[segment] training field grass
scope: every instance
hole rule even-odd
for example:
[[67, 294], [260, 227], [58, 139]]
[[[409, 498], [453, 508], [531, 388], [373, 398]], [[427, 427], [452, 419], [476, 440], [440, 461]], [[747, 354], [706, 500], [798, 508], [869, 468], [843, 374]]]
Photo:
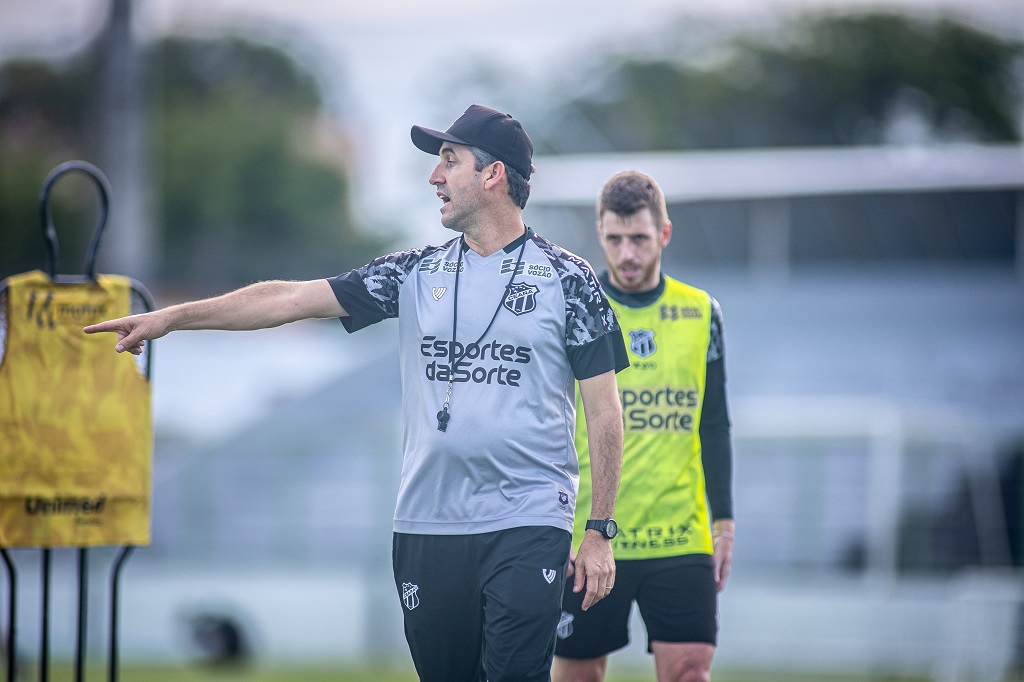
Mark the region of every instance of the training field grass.
[[[326, 667], [270, 667], [254, 666], [238, 669], [219, 669], [207, 667], [159, 667], [122, 665], [119, 678], [120, 682], [366, 682], [418, 682], [412, 669], [389, 667], [366, 668]], [[730, 671], [713, 671], [712, 682], [930, 682], [929, 678], [915, 677], [763, 673], [742, 673]], [[638, 669], [634, 670], [610, 669], [606, 682], [654, 682], [653, 667], [649, 670]], [[50, 679], [57, 682], [74, 680], [72, 668], [66, 664], [52, 666]], [[100, 667], [91, 667], [86, 673], [86, 682], [105, 682], [108, 678], [107, 671]], [[21, 670], [20, 680], [38, 680], [37, 670]]]

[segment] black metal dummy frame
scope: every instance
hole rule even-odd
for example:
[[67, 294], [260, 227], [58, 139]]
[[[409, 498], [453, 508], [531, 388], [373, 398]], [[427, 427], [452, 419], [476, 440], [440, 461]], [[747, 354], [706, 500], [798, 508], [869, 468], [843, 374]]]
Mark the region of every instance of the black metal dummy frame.
[[[108, 215], [110, 188], [107, 178], [96, 166], [83, 161], [69, 161], [54, 168], [44, 182], [40, 197], [40, 215], [47, 252], [47, 274], [54, 281], [68, 284], [96, 282], [95, 262]], [[56, 231], [49, 206], [49, 194], [58, 177], [73, 171], [83, 172], [93, 180], [98, 188], [100, 200], [99, 215], [85, 258], [84, 275], [78, 276], [57, 275], [59, 249]], [[119, 615], [121, 576], [122, 570], [134, 547], [121, 546], [112, 564], [109, 577], [110, 613], [108, 652], [108, 670], [110, 682], [117, 682], [119, 673]], [[88, 547], [77, 547], [77, 570], [78, 606], [74, 667], [76, 682], [84, 682], [85, 676], [87, 616], [88, 606]], [[18, 578], [16, 565], [7, 548], [0, 547], [0, 552], [6, 571], [9, 585], [8, 624], [6, 640], [7, 682], [17, 682], [17, 640]], [[41, 550], [41, 616], [39, 666], [39, 682], [49, 682], [50, 598], [52, 548], [44, 546]], [[139, 296], [146, 310], [153, 310], [152, 296], [140, 283], [131, 280], [133, 293]], [[152, 343], [147, 345], [146, 379], [151, 379], [152, 361]]]
[[[110, 619], [108, 649], [108, 679], [112, 682], [117, 682], [119, 674], [119, 616], [121, 571], [134, 546], [121, 546], [110, 570]], [[88, 608], [88, 548], [80, 546], [77, 550], [78, 608], [76, 627], [76, 642], [74, 664], [76, 682], [83, 682], [85, 678], [87, 612]], [[10, 587], [7, 618], [8, 624], [6, 643], [6, 681], [13, 682], [17, 681], [17, 643], [18, 577], [15, 563], [6, 548], [0, 548]], [[42, 548], [41, 553], [41, 597], [42, 605], [39, 662], [39, 681], [49, 681], [49, 618], [50, 604], [51, 548]]]

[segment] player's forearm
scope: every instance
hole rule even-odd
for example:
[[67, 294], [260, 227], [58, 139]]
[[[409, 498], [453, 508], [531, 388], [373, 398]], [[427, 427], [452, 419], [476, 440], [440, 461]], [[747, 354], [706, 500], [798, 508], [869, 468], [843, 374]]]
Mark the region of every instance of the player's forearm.
[[303, 294], [303, 289], [314, 283], [307, 282], [265, 281], [250, 285], [217, 297], [180, 304], [157, 311], [168, 331], [183, 330], [227, 330], [231, 331], [252, 330], [276, 327], [289, 322], [317, 316], [320, 311]]
[[588, 442], [591, 462], [592, 492], [591, 518], [611, 518], [614, 514], [614, 508], [621, 475], [623, 437], [621, 411], [609, 406], [595, 415], [587, 415], [588, 429]]
[[733, 513], [732, 496], [732, 464], [731, 421], [729, 416], [725, 385], [724, 360], [720, 358], [707, 364], [705, 393], [699, 429], [702, 462], [705, 478], [706, 493], [713, 519], [731, 518]]
[[578, 381], [588, 429], [588, 443], [590, 456], [592, 483], [592, 495], [591, 518], [608, 518], [612, 516], [621, 474], [623, 439], [622, 411], [614, 371], [610, 371]]

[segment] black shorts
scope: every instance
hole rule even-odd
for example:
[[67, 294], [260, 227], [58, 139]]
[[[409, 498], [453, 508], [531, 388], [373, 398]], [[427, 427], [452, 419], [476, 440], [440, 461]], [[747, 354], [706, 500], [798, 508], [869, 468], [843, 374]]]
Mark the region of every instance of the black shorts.
[[581, 608], [585, 591], [573, 593], [573, 578], [567, 579], [564, 589], [562, 622], [559, 628], [556, 655], [576, 659], [587, 659], [606, 655], [630, 644], [629, 627], [632, 602], [636, 601], [648, 632], [648, 652], [652, 641], [679, 643], [707, 643], [715, 645], [717, 640], [717, 597], [713, 560], [710, 555], [689, 555], [676, 557], [640, 560], [617, 560], [613, 591], [584, 613]]
[[393, 562], [396, 587], [402, 603], [405, 632], [417, 674], [423, 682], [465, 682], [514, 680], [525, 682], [549, 680], [571, 539], [569, 532], [553, 527], [524, 527], [473, 535], [422, 535], [394, 533], [393, 541]]

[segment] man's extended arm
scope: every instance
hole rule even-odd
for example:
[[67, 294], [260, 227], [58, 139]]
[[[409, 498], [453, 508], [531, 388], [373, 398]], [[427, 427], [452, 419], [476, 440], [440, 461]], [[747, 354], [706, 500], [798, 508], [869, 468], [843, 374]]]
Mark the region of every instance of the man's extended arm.
[[348, 314], [340, 304], [326, 280], [296, 281], [267, 281], [256, 283], [217, 297], [185, 303], [154, 311], [99, 323], [84, 328], [85, 333], [116, 332], [118, 336], [117, 352], [141, 353], [146, 340], [155, 339], [177, 330], [251, 330], [275, 327], [290, 322], [310, 318], [344, 317]]
[[[612, 517], [621, 473], [623, 438], [622, 413], [614, 371], [609, 371], [578, 382], [587, 424], [592, 481], [592, 497], [591, 518], [600, 519]], [[595, 530], [587, 530], [575, 560], [575, 578], [574, 591], [579, 592], [586, 585], [586, 594], [581, 607], [585, 610], [604, 597], [614, 584], [615, 566], [610, 542]]]

